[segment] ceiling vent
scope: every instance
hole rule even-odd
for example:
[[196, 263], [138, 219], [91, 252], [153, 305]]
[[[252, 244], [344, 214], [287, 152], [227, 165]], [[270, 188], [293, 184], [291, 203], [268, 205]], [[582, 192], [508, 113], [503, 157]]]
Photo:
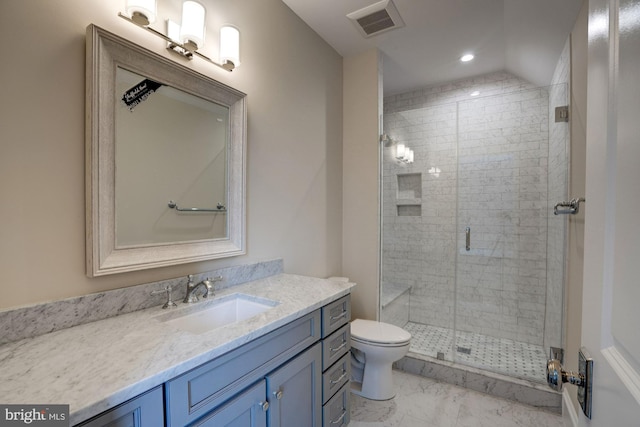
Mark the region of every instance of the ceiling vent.
[[350, 13], [345, 16], [351, 20], [362, 35], [367, 38], [377, 35], [390, 30], [402, 27], [405, 25], [397, 9], [392, 0], [383, 0], [366, 7]]

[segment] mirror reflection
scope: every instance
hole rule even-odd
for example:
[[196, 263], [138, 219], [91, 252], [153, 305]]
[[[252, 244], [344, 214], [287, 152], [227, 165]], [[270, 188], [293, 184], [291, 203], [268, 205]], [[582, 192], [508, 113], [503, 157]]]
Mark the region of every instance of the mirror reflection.
[[87, 276], [93, 277], [241, 255], [245, 253], [245, 200], [246, 94], [93, 25], [87, 28], [87, 74], [86, 177], [86, 254]]
[[226, 238], [228, 234], [226, 209], [227, 203], [227, 159], [229, 132], [229, 108], [153, 80], [119, 66], [116, 70], [115, 97], [115, 199], [116, 247], [120, 248], [207, 239]]

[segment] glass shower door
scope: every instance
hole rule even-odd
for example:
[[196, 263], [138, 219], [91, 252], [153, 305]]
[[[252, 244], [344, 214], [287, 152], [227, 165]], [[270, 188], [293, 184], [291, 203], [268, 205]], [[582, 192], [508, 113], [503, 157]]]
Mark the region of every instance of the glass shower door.
[[[455, 340], [452, 350], [454, 360], [461, 363], [515, 377], [543, 381], [546, 353], [544, 349], [547, 288], [548, 179], [549, 149], [549, 90], [534, 89], [458, 102], [457, 201], [455, 307]], [[561, 324], [553, 326], [561, 329]]]
[[[412, 334], [411, 353], [452, 362], [452, 355], [455, 297], [454, 293], [456, 205], [456, 103], [450, 103], [385, 114], [385, 131], [389, 136], [381, 143], [383, 195], [380, 320], [404, 328]], [[403, 162], [396, 157], [399, 143], [415, 151], [414, 162]]]

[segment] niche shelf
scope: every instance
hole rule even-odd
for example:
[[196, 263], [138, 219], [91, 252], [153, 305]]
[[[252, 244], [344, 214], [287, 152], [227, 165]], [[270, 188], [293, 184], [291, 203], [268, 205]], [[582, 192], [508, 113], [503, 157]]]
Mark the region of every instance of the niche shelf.
[[404, 204], [406, 205], [397, 205], [397, 216], [407, 216], [420, 217], [421, 213], [422, 205], [420, 204], [413, 205], [409, 204]]
[[422, 214], [422, 173], [412, 173], [410, 174], [397, 174], [397, 195], [396, 200], [397, 216], [403, 216], [420, 217]]
[[413, 173], [411, 174], [398, 174], [397, 177], [397, 199], [422, 199], [422, 173]]

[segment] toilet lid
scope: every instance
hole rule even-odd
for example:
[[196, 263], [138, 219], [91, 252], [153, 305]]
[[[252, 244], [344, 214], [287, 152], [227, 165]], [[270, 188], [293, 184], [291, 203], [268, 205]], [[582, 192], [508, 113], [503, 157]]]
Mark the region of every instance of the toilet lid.
[[353, 338], [375, 343], [390, 344], [407, 343], [411, 338], [411, 334], [403, 329], [393, 325], [381, 322], [359, 319], [357, 319], [351, 322], [351, 335]]

